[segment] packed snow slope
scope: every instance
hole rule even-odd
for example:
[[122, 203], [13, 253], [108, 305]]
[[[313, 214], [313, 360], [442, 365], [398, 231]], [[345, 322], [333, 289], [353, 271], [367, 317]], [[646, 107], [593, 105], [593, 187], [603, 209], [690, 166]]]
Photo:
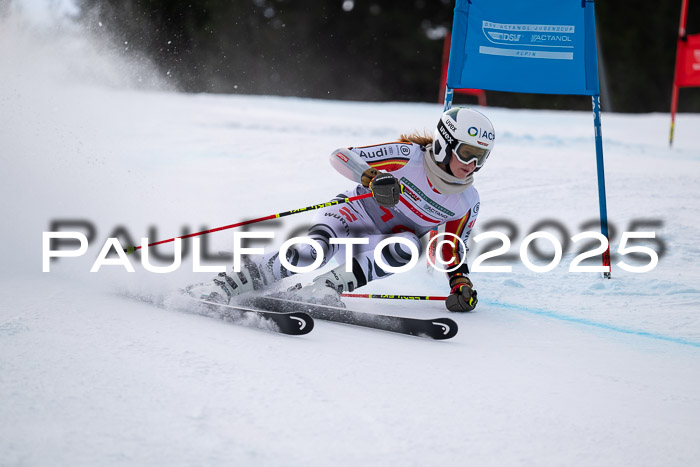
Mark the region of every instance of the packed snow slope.
[[[475, 179], [483, 201], [474, 235], [489, 230], [505, 231], [512, 243], [507, 262], [487, 261], [485, 265], [512, 265], [512, 273], [472, 273], [481, 303], [473, 314], [449, 314], [461, 327], [454, 340], [437, 342], [318, 321], [312, 333], [299, 339], [239, 326], [169, 307], [178, 287], [208, 279], [212, 274], [192, 272], [191, 250], [176, 273], [151, 274], [132, 256], [133, 274], [121, 266], [103, 266], [96, 274], [89, 271], [108, 237], [156, 240], [320, 203], [353, 186], [327, 164], [332, 149], [391, 141], [403, 132], [432, 130], [442, 110], [438, 104], [356, 103], [272, 97], [193, 95], [133, 89], [123, 83], [93, 79], [96, 73], [41, 74], [84, 56], [98, 62], [105, 56], [67, 45], [28, 58], [22, 35], [0, 28], [0, 185], [3, 249], [0, 291], [0, 465], [232, 465], [249, 466], [462, 465], [695, 466], [700, 458], [700, 247], [700, 115], [679, 115], [674, 149], [667, 146], [668, 115], [603, 115], [603, 132], [613, 253], [624, 230], [655, 231], [657, 241], [638, 242], [661, 253], [658, 265], [649, 273], [627, 273], [615, 264], [620, 260], [639, 266], [649, 261], [615, 254], [611, 281], [595, 273], [569, 273], [568, 268], [581, 245], [569, 245], [559, 266], [547, 273], [531, 272], [518, 257], [522, 239], [533, 230], [551, 231], [561, 241], [585, 230], [595, 230], [598, 211], [592, 117], [588, 112], [536, 111], [485, 108], [497, 131], [496, 149]], [[445, 275], [427, 270], [423, 260], [413, 271], [367, 285], [368, 292], [443, 295], [447, 292]], [[91, 240], [85, 256], [52, 260], [49, 272], [42, 272], [42, 232], [57, 230], [86, 232]], [[396, 302], [348, 299], [347, 306], [371, 312], [423, 317], [448, 316], [441, 302]], [[311, 222], [309, 212], [250, 229], [277, 233], [271, 248]], [[207, 236], [206, 252], [231, 251], [231, 230]], [[145, 296], [161, 306], [131, 300], [127, 295]], [[485, 249], [474, 243], [470, 261]], [[226, 264], [226, 259], [208, 259], [205, 264]], [[311, 281], [309, 274], [284, 284]], [[549, 244], [537, 241], [546, 254]]]

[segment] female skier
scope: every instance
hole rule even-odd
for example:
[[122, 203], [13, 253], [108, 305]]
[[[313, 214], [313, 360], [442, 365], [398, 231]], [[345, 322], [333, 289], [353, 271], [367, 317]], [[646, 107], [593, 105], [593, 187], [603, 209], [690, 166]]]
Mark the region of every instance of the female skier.
[[[371, 146], [339, 149], [331, 153], [331, 164], [338, 172], [359, 184], [356, 188], [339, 195], [339, 199], [371, 192], [373, 196], [351, 203], [335, 205], [318, 211], [307, 236], [321, 245], [324, 265], [339, 252], [339, 245], [331, 242], [331, 238], [368, 238], [369, 244], [354, 245], [351, 272], [347, 272], [344, 264], [314, 279], [311, 285], [290, 290], [293, 299], [339, 306], [342, 292], [350, 292], [374, 280], [392, 275], [380, 267], [374, 259], [374, 247], [385, 238], [398, 236], [408, 240], [421, 250], [420, 236], [445, 223], [445, 232], [460, 238], [464, 244], [454, 241], [447, 256], [443, 250], [443, 261], [447, 260], [447, 268], [462, 264], [447, 274], [450, 290], [446, 303], [447, 310], [456, 312], [473, 310], [477, 302], [477, 293], [468, 275], [469, 271], [466, 262], [466, 245], [479, 210], [479, 195], [473, 184], [473, 174], [482, 167], [494, 146], [495, 136], [492, 124], [481, 112], [467, 108], [454, 108], [443, 113], [432, 138], [415, 133], [401, 136], [399, 141]], [[263, 289], [294, 273], [282, 265], [278, 252], [262, 256], [246, 258], [240, 272], [220, 273], [212, 282], [189, 290], [192, 295], [221, 303], [229, 303], [232, 297], [249, 291]], [[309, 244], [297, 244], [287, 250], [286, 259], [290, 265], [302, 267], [313, 264], [318, 252]], [[408, 264], [411, 258], [411, 250], [400, 243], [391, 243], [380, 251], [385, 264], [396, 267]]]

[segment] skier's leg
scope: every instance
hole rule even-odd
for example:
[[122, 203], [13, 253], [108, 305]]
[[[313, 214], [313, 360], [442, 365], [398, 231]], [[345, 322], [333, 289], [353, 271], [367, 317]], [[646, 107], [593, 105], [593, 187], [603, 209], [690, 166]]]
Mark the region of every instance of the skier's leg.
[[[307, 237], [315, 241], [322, 248], [319, 252], [309, 244], [301, 243], [291, 246], [286, 252], [285, 258], [290, 265], [297, 267], [305, 267], [314, 263], [320, 253], [324, 256], [319, 268], [323, 266], [339, 253], [344, 255], [345, 249], [342, 245], [330, 242], [334, 238], [366, 238], [377, 234], [377, 228], [359, 203], [350, 203], [328, 207], [318, 212], [314, 217], [312, 226], [307, 233]], [[275, 281], [297, 274], [282, 265], [278, 251], [254, 259], [261, 267], [267, 277], [271, 277]], [[347, 192], [338, 196], [344, 198], [354, 195], [354, 192]]]
[[[417, 235], [411, 232], [405, 232], [395, 235], [387, 235], [377, 234], [367, 236], [370, 244], [358, 246], [358, 250], [353, 256], [351, 271], [347, 272], [346, 263], [314, 279], [314, 288], [322, 290], [322, 286], [335, 289], [337, 293], [350, 292], [357, 288], [361, 287], [374, 280], [385, 278], [393, 274], [378, 264], [375, 258], [375, 249], [381, 241], [387, 238], [403, 238], [414, 245], [420, 255], [421, 249], [421, 244]], [[409, 246], [396, 242], [392, 242], [381, 249], [380, 256], [384, 264], [394, 268], [405, 266], [411, 261], [413, 255]]]
[[[330, 243], [330, 238], [355, 238], [367, 236], [368, 233], [376, 233], [376, 228], [359, 204], [357, 207], [346, 204], [331, 206], [317, 212], [314, 222], [307, 235], [321, 246], [321, 252], [308, 244], [302, 243], [291, 246], [287, 251], [285, 256], [288, 263], [296, 267], [305, 267], [314, 263], [318, 254], [323, 254], [322, 267], [341, 250], [340, 245]], [[195, 296], [228, 304], [232, 297], [251, 291], [265, 289], [275, 282], [295, 274], [281, 263], [278, 251], [264, 255], [244, 257], [241, 270], [218, 274], [211, 282], [190, 287], [190, 293]], [[352, 195], [351, 191], [338, 196], [343, 199]]]

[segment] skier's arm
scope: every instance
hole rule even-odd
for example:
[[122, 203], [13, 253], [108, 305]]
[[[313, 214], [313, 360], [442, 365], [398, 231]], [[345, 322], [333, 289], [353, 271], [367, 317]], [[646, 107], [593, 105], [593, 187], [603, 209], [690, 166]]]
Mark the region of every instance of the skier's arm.
[[371, 166], [356, 153], [347, 148], [340, 148], [332, 152], [330, 159], [331, 164], [339, 173], [347, 178], [363, 185], [367, 186], [377, 171], [374, 168], [374, 175], [370, 177], [364, 173], [373, 170]]
[[465, 216], [458, 220], [447, 222], [445, 226], [445, 232], [453, 234], [462, 240], [462, 244], [452, 237], [455, 240], [449, 244], [445, 244], [441, 253], [444, 261], [449, 261], [447, 269], [458, 265], [464, 257], [464, 262], [456, 269], [448, 273], [448, 277], [450, 289], [450, 294], [446, 301], [446, 307], [451, 311], [470, 311], [475, 308], [477, 301], [477, 294], [471, 281], [468, 276], [469, 270], [466, 261], [466, 256], [468, 252], [467, 243], [477, 216], [471, 209]]
[[[449, 269], [460, 263], [464, 257], [464, 262], [456, 269], [448, 273], [448, 280], [452, 280], [453, 277], [460, 274], [466, 276], [470, 273], [466, 261], [466, 256], [468, 252], [467, 243], [477, 216], [471, 209], [466, 215], [459, 219], [450, 221], [445, 224], [445, 233], [448, 234], [446, 239], [450, 243], [444, 243], [442, 250], [442, 260], [448, 262], [445, 268]], [[460, 239], [461, 243], [454, 237], [452, 235]]]
[[342, 175], [367, 187], [372, 178], [380, 171], [385, 172], [391, 172], [404, 167], [419, 148], [409, 143], [394, 142], [365, 147], [343, 148], [337, 149], [331, 153], [330, 158], [331, 165]]

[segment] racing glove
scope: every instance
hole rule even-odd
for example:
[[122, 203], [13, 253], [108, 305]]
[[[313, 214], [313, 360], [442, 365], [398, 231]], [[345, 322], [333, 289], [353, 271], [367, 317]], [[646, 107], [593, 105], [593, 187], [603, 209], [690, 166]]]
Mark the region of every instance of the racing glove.
[[[395, 206], [399, 201], [400, 194], [402, 193], [402, 187], [398, 180], [392, 174], [388, 173], [379, 172], [370, 180], [368, 186], [373, 195], [374, 198], [380, 206], [387, 208]], [[363, 180], [365, 175], [363, 173]]]
[[454, 312], [466, 312], [474, 310], [477, 303], [477, 293], [474, 289], [472, 283], [468, 277], [463, 275], [458, 275], [451, 278], [450, 283], [451, 288], [450, 293], [445, 302], [447, 310]]

